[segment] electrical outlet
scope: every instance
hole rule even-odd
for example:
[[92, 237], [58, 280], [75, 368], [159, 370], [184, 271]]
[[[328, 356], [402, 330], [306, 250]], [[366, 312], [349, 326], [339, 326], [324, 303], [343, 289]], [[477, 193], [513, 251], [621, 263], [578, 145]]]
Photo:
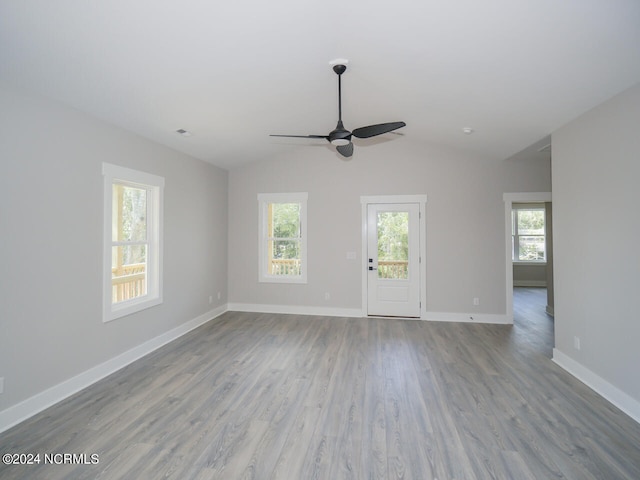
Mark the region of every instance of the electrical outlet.
[[330, 300], [330, 294], [329, 292], [325, 292], [325, 300]]
[[4, 377], [0, 377], [0, 393], [1, 395], [4, 391]]
[[213, 296], [209, 296], [209, 304], [212, 304], [213, 302]]
[[221, 298], [221, 293], [219, 290], [217, 293], [217, 299], [220, 300]]
[[479, 304], [479, 299], [478, 297], [474, 297], [473, 300], [473, 304], [474, 306], [478, 306]]
[[576, 336], [574, 336], [574, 347], [576, 350], [580, 350], [581, 349], [580, 338]]

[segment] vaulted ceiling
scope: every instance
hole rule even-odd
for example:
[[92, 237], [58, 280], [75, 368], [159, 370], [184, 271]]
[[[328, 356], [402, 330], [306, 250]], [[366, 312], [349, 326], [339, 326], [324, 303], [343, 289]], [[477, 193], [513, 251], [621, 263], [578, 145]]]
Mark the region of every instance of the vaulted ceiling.
[[[580, 114], [640, 81], [640, 2], [636, 0], [394, 0], [322, 0], [240, 0], [232, 2], [205, 0], [0, 0], [0, 80], [35, 94], [50, 97], [165, 145], [226, 168], [271, 157], [298, 148], [323, 144], [324, 140], [269, 138], [269, 133], [326, 134], [335, 127], [337, 116], [337, 80], [328, 61], [345, 57], [350, 63], [343, 77], [343, 119], [348, 129], [400, 119], [408, 124], [393, 141], [433, 143], [466, 150], [483, 157], [506, 158], [535, 143]], [[185, 138], [175, 131], [185, 129], [193, 135]], [[465, 126], [475, 130], [470, 136], [461, 132]]]

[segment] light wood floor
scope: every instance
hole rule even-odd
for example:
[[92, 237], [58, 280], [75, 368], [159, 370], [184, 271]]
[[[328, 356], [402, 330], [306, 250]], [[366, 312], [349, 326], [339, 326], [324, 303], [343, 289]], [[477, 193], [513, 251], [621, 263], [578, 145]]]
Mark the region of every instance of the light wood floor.
[[443, 323], [384, 319], [352, 319], [230, 312], [1, 435], [0, 452], [99, 454], [98, 465], [0, 466], [0, 479], [61, 479], [249, 479], [489, 479], [640, 479], [640, 426], [550, 361], [554, 321], [544, 313], [544, 289], [517, 289], [514, 326]]

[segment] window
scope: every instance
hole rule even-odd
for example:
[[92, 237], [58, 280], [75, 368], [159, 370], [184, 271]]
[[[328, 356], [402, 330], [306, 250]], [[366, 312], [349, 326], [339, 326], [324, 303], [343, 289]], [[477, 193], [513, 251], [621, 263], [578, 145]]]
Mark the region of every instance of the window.
[[518, 206], [514, 205], [512, 212], [512, 260], [515, 262], [546, 262], [545, 243], [545, 211], [544, 206], [528, 205], [522, 205]]
[[408, 269], [409, 263], [409, 211], [377, 211], [377, 235], [378, 263], [377, 270], [378, 278], [393, 279], [409, 279], [409, 273]]
[[306, 238], [306, 215], [307, 193], [290, 193], [288, 194], [258, 194], [260, 235], [259, 246], [259, 281], [264, 282], [295, 283], [307, 283]]
[[103, 321], [109, 321], [141, 310], [162, 303], [161, 252], [162, 226], [162, 198], [164, 178], [111, 164], [103, 163], [104, 189], [104, 270]]

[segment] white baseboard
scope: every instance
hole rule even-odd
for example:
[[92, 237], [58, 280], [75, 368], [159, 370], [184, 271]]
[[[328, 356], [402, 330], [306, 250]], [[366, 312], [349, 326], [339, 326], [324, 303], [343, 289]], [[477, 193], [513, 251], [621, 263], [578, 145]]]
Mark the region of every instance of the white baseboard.
[[[286, 314], [327, 316], [350, 317], [360, 318], [367, 317], [367, 314], [360, 309], [302, 306], [257, 304], [231, 303], [227, 305], [229, 311]], [[430, 321], [458, 322], [473, 323], [508, 324], [513, 324], [513, 319], [506, 315], [498, 314], [454, 313], [444, 312], [423, 312], [420, 319]]]
[[423, 320], [429, 321], [452, 322], [475, 323], [498, 324], [513, 324], [513, 318], [505, 314], [488, 314], [466, 313], [436, 312], [427, 312], [423, 314]]
[[[302, 315], [318, 315], [330, 317], [349, 317], [362, 318], [368, 315], [358, 308], [344, 308], [312, 307], [289, 305], [271, 305], [251, 303], [230, 303], [228, 306], [229, 311], [240, 312], [272, 313]], [[460, 313], [438, 312], [423, 312], [420, 320], [440, 322], [490, 323], [495, 323], [505, 325], [513, 324], [513, 318], [504, 315], [485, 313]]]
[[288, 314], [305, 315], [329, 316], [342, 317], [352, 317], [359, 318], [364, 316], [361, 309], [357, 309], [325, 307], [305, 306], [282, 305], [260, 304], [231, 303], [227, 305], [229, 311], [251, 312], [264, 313]]
[[100, 380], [183, 335], [227, 311], [227, 306], [223, 305], [197, 317], [175, 328], [137, 346], [84, 372], [54, 386], [0, 412], [0, 433], [25, 420]]
[[554, 347], [552, 360], [555, 363], [613, 404], [632, 418], [640, 424], [640, 402], [619, 389], [559, 350]]

